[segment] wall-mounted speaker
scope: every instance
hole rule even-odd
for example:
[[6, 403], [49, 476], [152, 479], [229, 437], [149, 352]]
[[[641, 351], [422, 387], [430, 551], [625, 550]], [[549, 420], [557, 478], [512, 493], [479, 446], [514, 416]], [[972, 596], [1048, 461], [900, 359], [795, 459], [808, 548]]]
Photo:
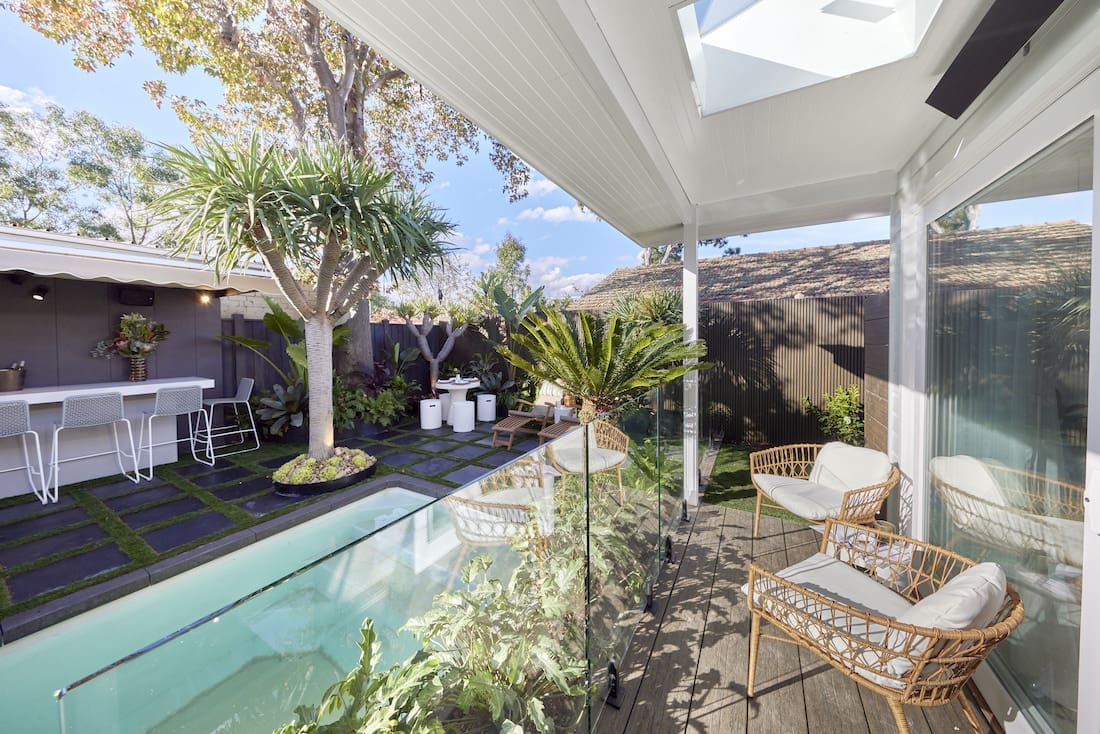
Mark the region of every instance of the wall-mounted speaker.
[[153, 289], [128, 286], [124, 286], [119, 289], [118, 298], [120, 304], [131, 306], [154, 306], [155, 292]]

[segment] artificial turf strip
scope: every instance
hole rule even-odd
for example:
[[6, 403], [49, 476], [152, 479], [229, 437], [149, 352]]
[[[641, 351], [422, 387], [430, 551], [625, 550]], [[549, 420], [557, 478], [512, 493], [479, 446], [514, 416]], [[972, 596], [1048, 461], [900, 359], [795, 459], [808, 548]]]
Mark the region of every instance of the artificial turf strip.
[[[752, 449], [726, 444], [720, 446], [710, 480], [702, 497], [705, 502], [754, 513], [757, 494], [751, 480], [749, 468], [749, 454]], [[805, 522], [804, 519], [782, 509], [763, 507], [762, 514], [783, 519]]]

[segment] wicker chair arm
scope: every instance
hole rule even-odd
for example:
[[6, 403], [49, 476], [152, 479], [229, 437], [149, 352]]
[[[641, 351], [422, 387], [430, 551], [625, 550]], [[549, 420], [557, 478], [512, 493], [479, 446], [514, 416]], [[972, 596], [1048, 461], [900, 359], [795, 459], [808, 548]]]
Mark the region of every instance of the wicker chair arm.
[[824, 445], [821, 444], [792, 444], [750, 453], [750, 474], [766, 474], [806, 479], [808, 477], [818, 453]]
[[896, 466], [892, 466], [889, 476], [883, 482], [850, 490], [844, 494], [840, 512], [838, 518], [849, 523], [870, 523], [874, 521], [887, 497], [900, 482], [900, 472]]

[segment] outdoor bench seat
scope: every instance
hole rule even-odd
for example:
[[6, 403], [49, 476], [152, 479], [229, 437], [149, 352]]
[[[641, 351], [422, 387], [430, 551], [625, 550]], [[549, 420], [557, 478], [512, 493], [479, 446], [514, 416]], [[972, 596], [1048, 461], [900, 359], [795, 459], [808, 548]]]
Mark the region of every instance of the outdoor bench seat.
[[[520, 399], [519, 404], [523, 406], [529, 406], [529, 410], [510, 410], [509, 416], [493, 425], [492, 446], [505, 446], [510, 450], [517, 433], [536, 435], [545, 428], [554, 415], [554, 406], [551, 402], [543, 405], [536, 405]], [[505, 434], [508, 439], [498, 438], [498, 434]]]

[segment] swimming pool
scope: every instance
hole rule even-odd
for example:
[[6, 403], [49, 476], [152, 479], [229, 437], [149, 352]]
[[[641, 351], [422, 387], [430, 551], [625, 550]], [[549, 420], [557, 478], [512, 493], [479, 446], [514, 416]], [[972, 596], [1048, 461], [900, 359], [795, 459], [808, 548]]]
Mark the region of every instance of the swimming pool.
[[[396, 632], [409, 616], [421, 613], [449, 583], [458, 545], [444, 508], [429, 505], [431, 498], [402, 488], [390, 488], [192, 570], [0, 648], [0, 727], [6, 734], [54, 732], [267, 732], [290, 719], [295, 705], [317, 702], [322, 692], [356, 663], [359, 625], [369, 615], [381, 635], [387, 666], [407, 655], [415, 641]], [[277, 583], [181, 634], [87, 680], [80, 680], [238, 600], [244, 592]], [[59, 704], [53, 692], [69, 687]], [[324, 559], [300, 573], [293, 572]]]

